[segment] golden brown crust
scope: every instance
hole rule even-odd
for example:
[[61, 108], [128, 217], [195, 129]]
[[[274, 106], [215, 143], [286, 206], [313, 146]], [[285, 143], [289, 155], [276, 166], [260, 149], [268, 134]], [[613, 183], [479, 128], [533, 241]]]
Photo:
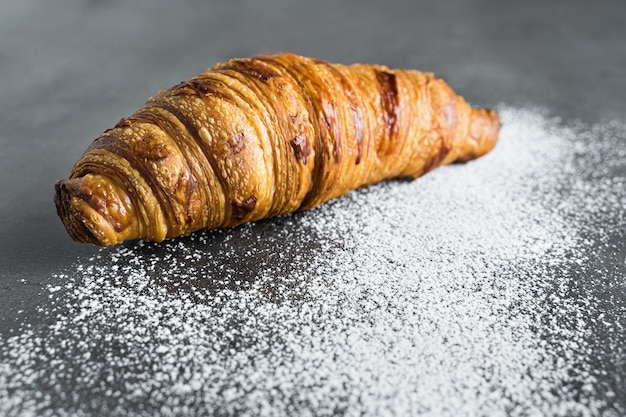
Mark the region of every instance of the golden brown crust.
[[70, 179], [57, 182], [55, 199], [58, 212], [73, 239], [108, 246], [130, 239], [161, 240], [191, 233], [195, 230], [235, 226], [242, 223], [313, 207], [356, 188], [394, 177], [417, 177], [443, 164], [474, 159], [488, 152], [495, 144], [500, 126], [497, 113], [493, 110], [473, 109], [441, 79], [429, 73], [360, 64], [346, 66], [289, 54], [264, 54], [252, 58], [228, 60], [149, 99], [144, 106], [96, 139], [73, 168]]

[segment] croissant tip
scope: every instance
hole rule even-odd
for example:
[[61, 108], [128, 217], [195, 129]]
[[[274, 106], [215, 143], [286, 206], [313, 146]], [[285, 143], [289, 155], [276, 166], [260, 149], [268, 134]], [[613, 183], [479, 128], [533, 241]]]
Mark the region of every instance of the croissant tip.
[[460, 161], [466, 161], [474, 159], [484, 155], [490, 152], [495, 147], [499, 137], [499, 132], [502, 125], [498, 112], [494, 109], [480, 108], [473, 108], [471, 112], [470, 127], [469, 136], [464, 155], [459, 158]]
[[110, 241], [106, 232], [102, 230], [101, 222], [98, 222], [98, 214], [92, 210], [88, 210], [88, 206], [76, 195], [76, 191], [72, 185], [72, 180], [58, 180], [55, 184], [55, 197], [54, 199], [58, 215], [61, 219], [68, 233], [73, 240], [80, 243], [90, 243], [102, 246], [110, 246], [116, 243]]

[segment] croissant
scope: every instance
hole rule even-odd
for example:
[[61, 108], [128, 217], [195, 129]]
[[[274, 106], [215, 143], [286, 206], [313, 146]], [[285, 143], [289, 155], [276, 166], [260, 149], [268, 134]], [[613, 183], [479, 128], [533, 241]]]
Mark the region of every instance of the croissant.
[[416, 178], [439, 166], [456, 161], [468, 161], [489, 152], [495, 145], [500, 127], [499, 117], [494, 110], [472, 108], [441, 79], [430, 73], [363, 64], [345, 65], [285, 53], [262, 55], [220, 63], [194, 77], [148, 99], [144, 106], [96, 139], [73, 167], [69, 179], [55, 182], [55, 201], [58, 213], [73, 240], [108, 246], [132, 239], [159, 241], [204, 229], [232, 227], [247, 222], [314, 207], [357, 188], [395, 177]]

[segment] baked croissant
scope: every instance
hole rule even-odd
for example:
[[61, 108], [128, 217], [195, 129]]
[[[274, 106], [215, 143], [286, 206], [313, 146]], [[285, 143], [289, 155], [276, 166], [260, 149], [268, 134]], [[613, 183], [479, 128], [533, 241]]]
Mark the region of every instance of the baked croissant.
[[144, 106], [96, 139], [74, 166], [68, 180], [57, 180], [55, 200], [58, 213], [73, 240], [108, 246], [132, 239], [160, 241], [202, 229], [232, 227], [242, 223], [314, 207], [359, 187], [394, 177], [417, 177], [443, 164], [474, 159], [490, 151], [496, 143], [500, 126], [498, 115], [492, 110], [472, 108], [441, 79], [430, 73], [361, 64], [346, 66], [289, 54], [265, 54], [246, 59], [233, 59], [222, 63], [149, 99]]

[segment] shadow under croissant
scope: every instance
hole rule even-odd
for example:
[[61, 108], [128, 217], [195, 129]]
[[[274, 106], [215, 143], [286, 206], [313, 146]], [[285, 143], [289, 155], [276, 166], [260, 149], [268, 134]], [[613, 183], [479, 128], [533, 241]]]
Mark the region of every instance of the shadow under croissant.
[[[255, 290], [269, 303], [298, 302], [306, 299], [308, 282], [307, 278], [314, 275], [305, 272], [314, 266], [317, 254], [325, 250], [329, 250], [313, 229], [298, 220], [307, 213], [295, 213], [247, 224], [234, 228], [195, 232], [188, 236], [157, 243], [140, 241], [126, 242], [117, 247], [103, 250], [103, 255], [99, 261], [100, 267], [112, 272], [111, 277], [114, 285], [148, 294], [156, 288], [161, 288], [169, 293], [199, 304], [214, 304], [221, 293]], [[139, 287], [132, 277], [138, 273], [143, 274], [144, 283]], [[128, 258], [121, 266], [118, 257], [119, 252], [127, 253]]]

